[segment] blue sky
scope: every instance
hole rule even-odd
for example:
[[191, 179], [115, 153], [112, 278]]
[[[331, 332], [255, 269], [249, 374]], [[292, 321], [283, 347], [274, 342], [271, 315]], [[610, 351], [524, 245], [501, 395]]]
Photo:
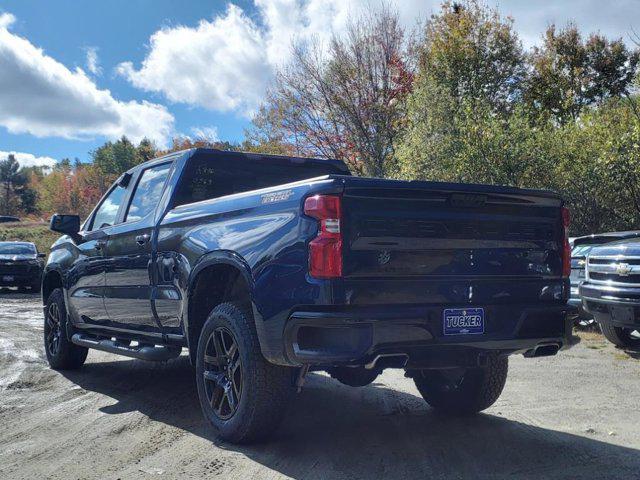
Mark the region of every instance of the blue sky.
[[[333, 32], [341, 33], [349, 17], [379, 6], [381, 2], [361, 0], [280, 0], [188, 1], [148, 0], [70, 1], [0, 0], [0, 152], [20, 151], [22, 163], [46, 163], [68, 157], [89, 161], [88, 152], [108, 140], [124, 133], [135, 140], [147, 135], [161, 145], [175, 135], [206, 136], [228, 140], [240, 140], [277, 67], [287, 60], [288, 48], [294, 38], [327, 37]], [[610, 36], [628, 39], [634, 27], [640, 32], [640, 0], [614, 0], [603, 3], [595, 0], [529, 1], [504, 0], [488, 4], [497, 6], [503, 14], [512, 15], [526, 47], [536, 43], [544, 29], [551, 22], [562, 24], [573, 18], [584, 31], [600, 31]], [[405, 25], [412, 26], [420, 18], [424, 19], [438, 7], [436, 0], [391, 0]]]

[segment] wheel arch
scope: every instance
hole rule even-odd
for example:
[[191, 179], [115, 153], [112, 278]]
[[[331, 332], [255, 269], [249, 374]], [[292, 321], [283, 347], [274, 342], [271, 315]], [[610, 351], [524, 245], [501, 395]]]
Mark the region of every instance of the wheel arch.
[[62, 276], [61, 272], [56, 269], [50, 269], [44, 272], [42, 278], [42, 286], [41, 290], [42, 294], [42, 302], [44, 306], [49, 296], [53, 290], [57, 288], [61, 288], [64, 290], [63, 276]]
[[184, 330], [190, 357], [194, 365], [199, 334], [211, 310], [217, 305], [226, 301], [246, 302], [250, 312], [255, 312], [253, 301], [254, 282], [249, 265], [240, 255], [230, 251], [216, 251], [205, 255], [198, 261], [189, 276], [186, 314], [184, 318]]

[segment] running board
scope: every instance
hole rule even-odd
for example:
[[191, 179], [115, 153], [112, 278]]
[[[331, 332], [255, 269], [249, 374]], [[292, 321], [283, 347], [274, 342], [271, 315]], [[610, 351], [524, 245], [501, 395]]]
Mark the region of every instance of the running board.
[[178, 357], [182, 349], [179, 347], [153, 346], [146, 345], [133, 347], [124, 345], [110, 339], [100, 339], [81, 333], [75, 333], [70, 340], [75, 344], [84, 347], [103, 351], [133, 358], [150, 361], [164, 361]]

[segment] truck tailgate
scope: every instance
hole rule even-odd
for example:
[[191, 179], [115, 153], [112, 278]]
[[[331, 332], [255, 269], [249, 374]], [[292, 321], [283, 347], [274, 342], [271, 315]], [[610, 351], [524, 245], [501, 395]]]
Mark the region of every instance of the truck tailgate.
[[560, 282], [562, 271], [563, 226], [561, 216], [561, 199], [553, 193], [500, 187], [423, 182], [406, 182], [370, 179], [349, 178], [344, 181], [343, 206], [344, 266], [345, 294], [351, 303], [406, 302], [459, 302], [463, 299], [469, 303], [484, 302], [535, 301], [539, 299], [541, 287], [551, 279]]

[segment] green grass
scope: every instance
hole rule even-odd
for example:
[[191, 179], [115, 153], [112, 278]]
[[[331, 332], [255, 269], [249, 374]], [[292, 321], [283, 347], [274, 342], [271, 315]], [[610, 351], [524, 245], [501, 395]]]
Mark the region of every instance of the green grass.
[[51, 246], [61, 234], [50, 231], [48, 227], [48, 223], [40, 222], [18, 222], [12, 223], [0, 224], [0, 241], [27, 241], [35, 243], [39, 252], [44, 252], [48, 254]]

